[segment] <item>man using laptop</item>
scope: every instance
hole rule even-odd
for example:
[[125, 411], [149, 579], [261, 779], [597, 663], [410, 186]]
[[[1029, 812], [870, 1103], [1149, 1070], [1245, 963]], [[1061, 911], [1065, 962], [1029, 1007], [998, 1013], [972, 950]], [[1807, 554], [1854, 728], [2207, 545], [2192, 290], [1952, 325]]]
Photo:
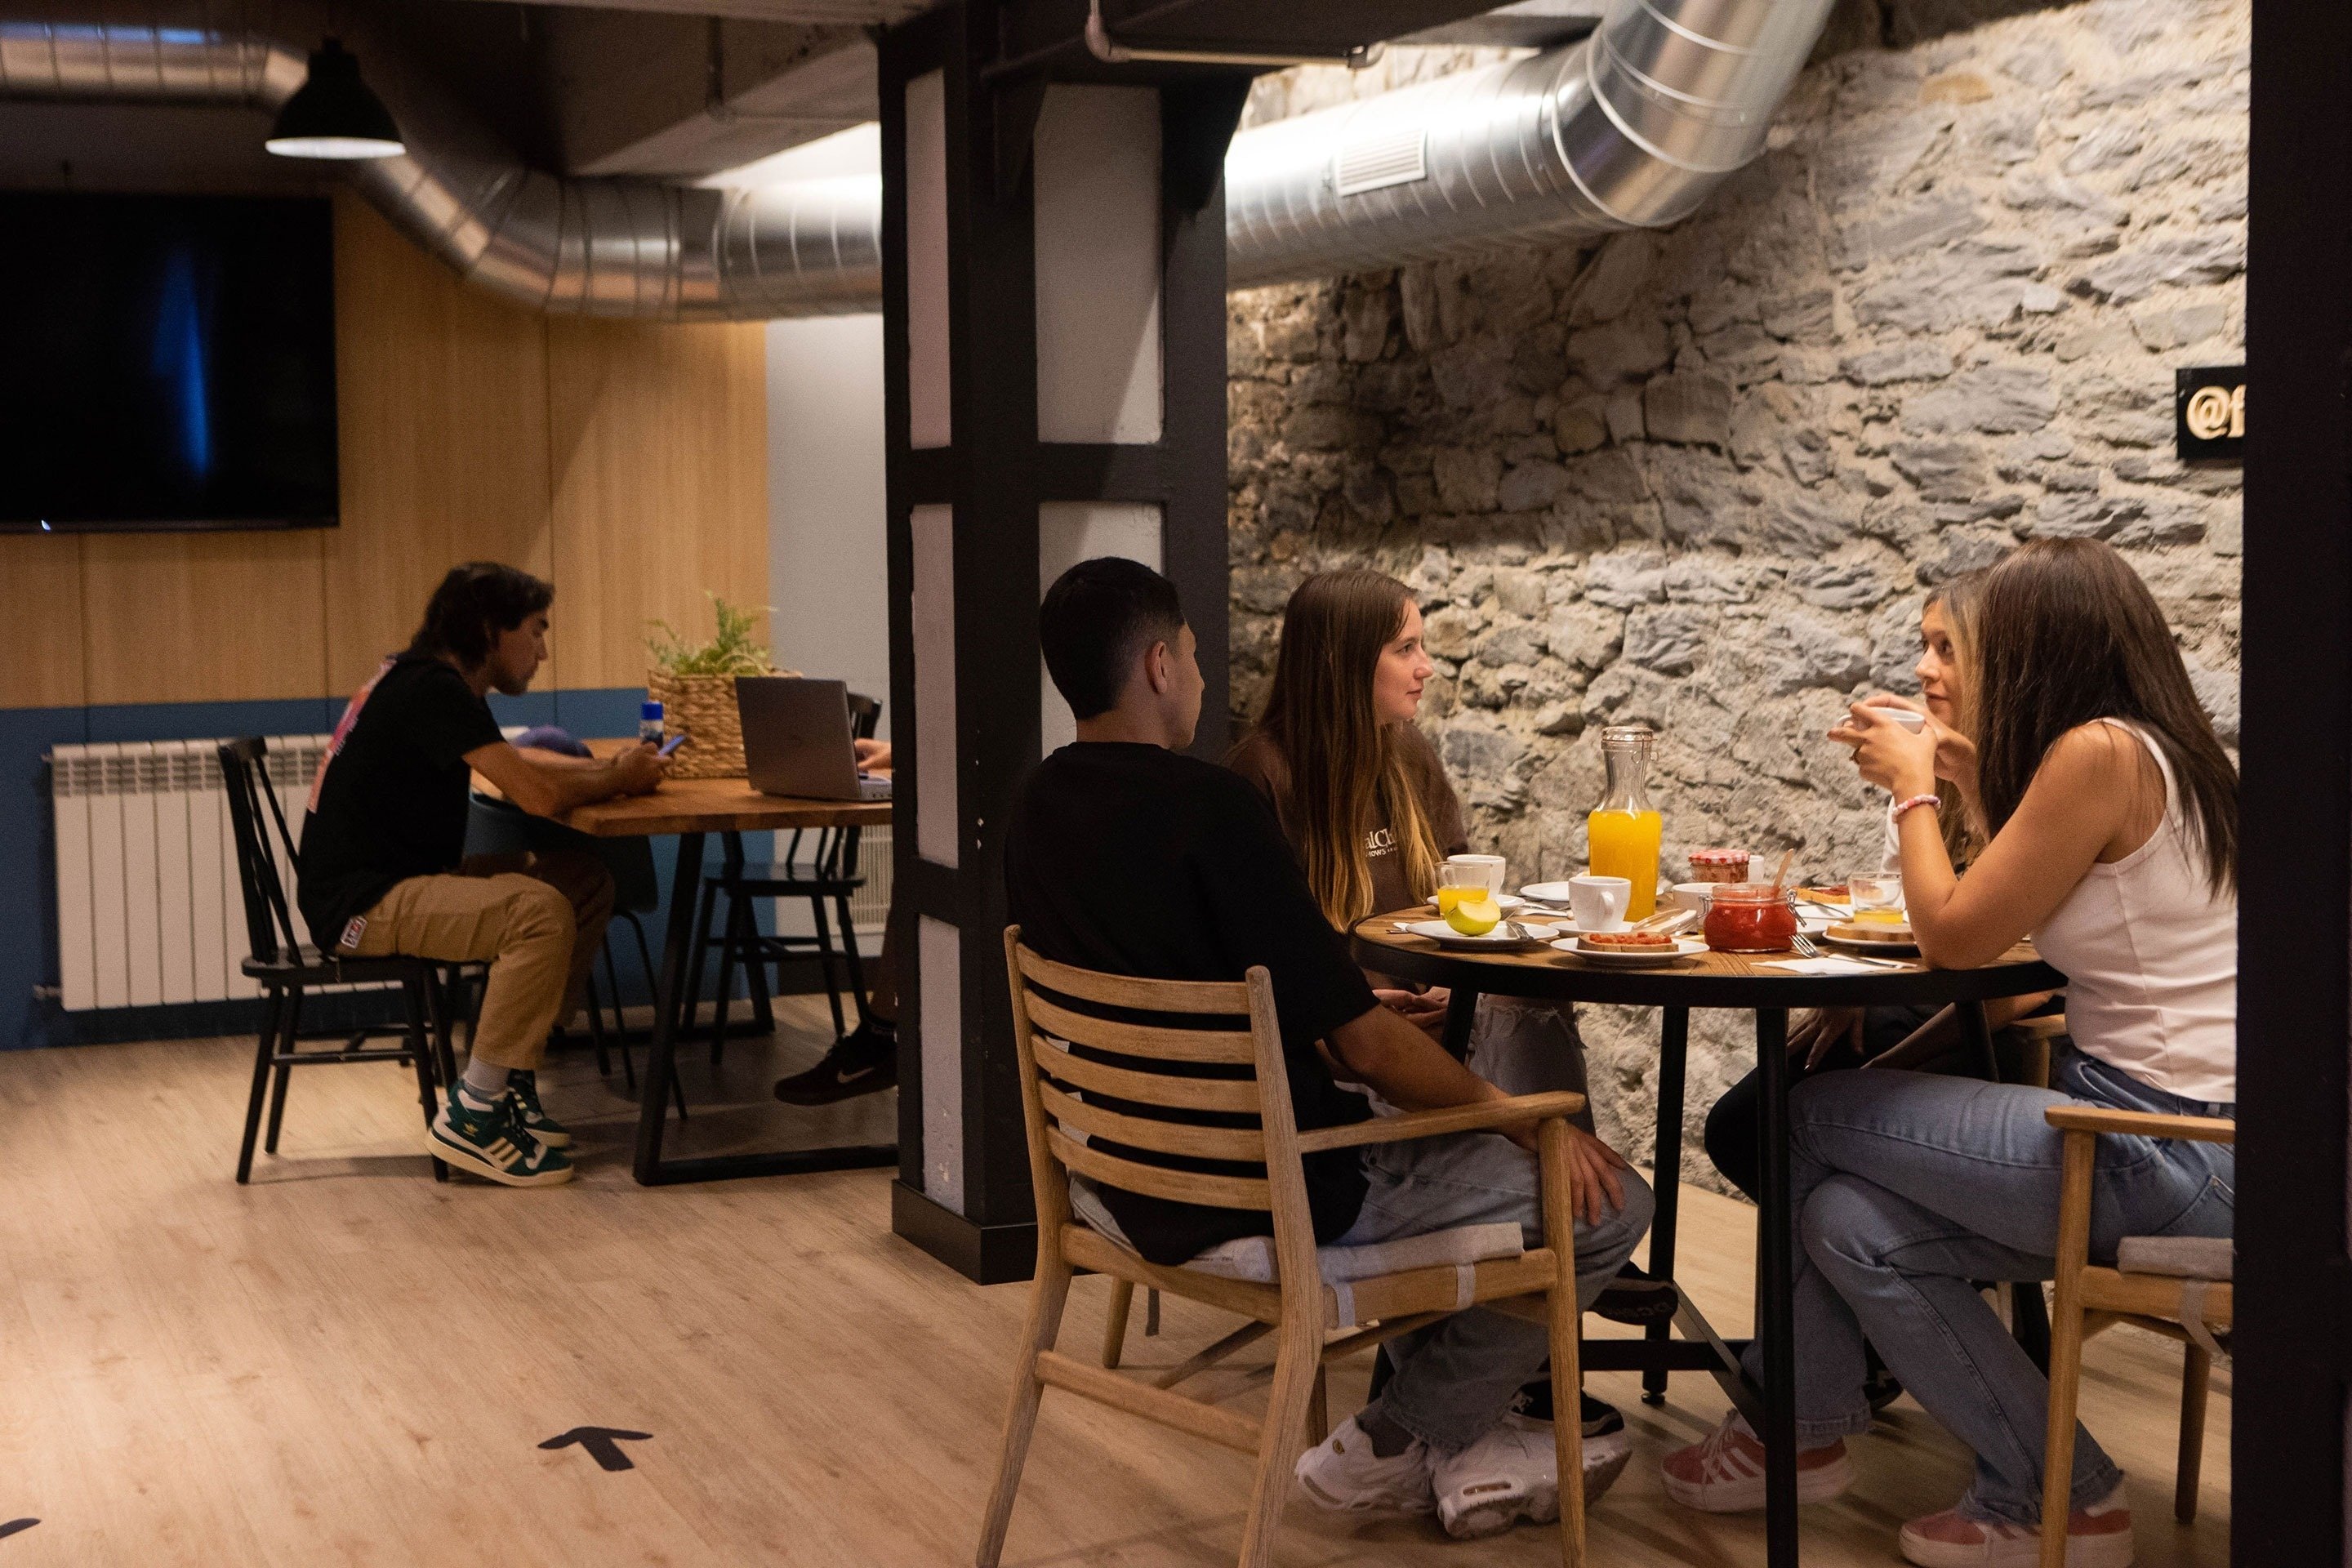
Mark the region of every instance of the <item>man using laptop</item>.
[[389, 659], [346, 708], [312, 788], [300, 854], [299, 901], [318, 948], [326, 954], [370, 957], [398, 953], [441, 961], [491, 963], [467, 1068], [427, 1134], [428, 1150], [448, 1163], [504, 1185], [543, 1185], [570, 1180], [569, 1133], [542, 1110], [534, 1077], [551, 1029], [577, 1008], [614, 904], [614, 882], [600, 860], [583, 851], [463, 859], [471, 771], [482, 773], [520, 809], [548, 816], [595, 801], [653, 790], [667, 770], [647, 744], [600, 762], [508, 744], [485, 700], [490, 690], [520, 696], [545, 658], [551, 586], [509, 565], [476, 562], [452, 569], [436, 590], [408, 650]]
[[[1374, 1114], [1359, 1084], [1402, 1110], [1425, 1110], [1506, 1098], [1397, 1014], [1379, 1005], [1342, 942], [1324, 918], [1271, 811], [1240, 775], [1181, 753], [1193, 738], [1203, 687], [1174, 586], [1138, 563], [1108, 557], [1079, 563], [1052, 586], [1040, 613], [1041, 643], [1049, 673], [1077, 719], [1077, 740], [1043, 761], [1024, 783], [1006, 832], [1005, 869], [1011, 917], [1041, 954], [1084, 968], [1154, 978], [1235, 981], [1261, 963], [1272, 973], [1294, 1105], [1302, 1130], [1362, 1121]], [[1380, 1395], [1297, 1464], [1309, 1500], [1337, 1510], [1437, 1511], [1451, 1533], [1477, 1536], [1556, 1514], [1558, 1479], [1550, 1433], [1507, 1413], [1520, 1388], [1548, 1359], [1543, 1327], [1477, 1308], [1390, 1342], [1397, 1371]], [[1512, 1220], [1541, 1246], [1538, 1171], [1522, 1127], [1512, 1137], [1479, 1132], [1307, 1155], [1303, 1164], [1318, 1244], [1365, 1245], [1468, 1224]], [[1236, 1236], [1271, 1233], [1270, 1215], [1197, 1206], [1074, 1181], [1073, 1200], [1082, 1217], [1157, 1263], [1175, 1265]], [[1573, 1130], [1580, 1204], [1575, 1240], [1580, 1300], [1589, 1307], [1645, 1232], [1653, 1205], [1647, 1186], [1591, 1135]]]

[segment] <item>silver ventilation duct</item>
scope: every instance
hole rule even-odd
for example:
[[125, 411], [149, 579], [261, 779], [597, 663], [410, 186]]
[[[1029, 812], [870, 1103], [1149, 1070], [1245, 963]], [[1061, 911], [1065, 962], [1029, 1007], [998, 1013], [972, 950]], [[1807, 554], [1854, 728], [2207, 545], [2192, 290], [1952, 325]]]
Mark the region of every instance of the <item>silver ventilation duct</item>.
[[1235, 137], [1225, 166], [1230, 280], [1235, 287], [1371, 269], [1514, 241], [1561, 239], [1674, 223], [1692, 212], [1720, 181], [1760, 153], [1773, 115], [1818, 38], [1834, 0], [1612, 0], [1597, 32], [1572, 45], [1253, 130]]
[[[677, 319], [740, 319], [873, 310], [880, 294], [880, 191], [875, 180], [816, 180], [760, 189], [699, 189], [625, 179], [566, 179], [528, 169], [412, 71], [391, 104], [410, 150], [404, 155], [364, 163], [350, 171], [357, 189], [411, 238], [471, 281], [519, 305], [559, 313]], [[254, 33], [155, 24], [0, 22], [0, 98], [224, 105], [273, 111], [305, 81], [306, 57], [292, 45]]]
[[[1234, 138], [1226, 165], [1230, 281], [1237, 287], [1377, 268], [1511, 242], [1555, 240], [1677, 222], [1761, 150], [1772, 116], [1819, 36], [1833, 0], [1612, 0], [1598, 31], [1576, 44], [1245, 132]], [[880, 182], [868, 175], [714, 191], [617, 179], [562, 178], [530, 170], [415, 79], [393, 106], [411, 151], [356, 169], [358, 189], [403, 230], [471, 281], [531, 309], [607, 316], [736, 319], [873, 311], [880, 300]], [[272, 110], [304, 80], [305, 58], [289, 46], [252, 34], [167, 26], [0, 22], [0, 97], [235, 104]]]

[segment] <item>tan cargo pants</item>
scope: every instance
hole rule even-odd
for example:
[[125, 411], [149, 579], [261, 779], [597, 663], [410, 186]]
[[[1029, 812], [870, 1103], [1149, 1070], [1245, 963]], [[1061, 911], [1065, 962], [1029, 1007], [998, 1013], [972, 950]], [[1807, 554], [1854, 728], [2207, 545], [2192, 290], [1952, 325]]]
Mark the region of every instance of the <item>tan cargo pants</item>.
[[481, 1061], [528, 1071], [540, 1065], [551, 1029], [577, 1011], [614, 905], [614, 883], [603, 861], [586, 850], [560, 849], [540, 853], [469, 858], [456, 873], [409, 879], [396, 884], [367, 912], [358, 942], [341, 951], [362, 957], [404, 954], [445, 962], [488, 962], [491, 965], [471, 1051]]

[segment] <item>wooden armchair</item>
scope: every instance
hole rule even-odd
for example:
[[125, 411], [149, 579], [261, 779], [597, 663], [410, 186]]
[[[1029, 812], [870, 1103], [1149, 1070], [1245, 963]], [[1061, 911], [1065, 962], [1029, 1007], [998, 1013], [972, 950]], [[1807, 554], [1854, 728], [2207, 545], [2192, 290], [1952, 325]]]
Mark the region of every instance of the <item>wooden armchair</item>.
[[[1579, 1385], [1572, 1194], [1567, 1119], [1583, 1106], [1580, 1094], [1549, 1093], [1301, 1132], [1295, 1123], [1268, 972], [1254, 967], [1243, 984], [1147, 981], [1070, 968], [1022, 947], [1016, 926], [1004, 938], [1037, 1218], [1037, 1260], [1030, 1311], [1018, 1353], [1000, 1467], [975, 1556], [980, 1568], [997, 1564], [1044, 1391], [1050, 1385], [1252, 1455], [1257, 1462], [1239, 1559], [1242, 1568], [1265, 1568], [1327, 1363], [1477, 1303], [1549, 1324], [1556, 1409], [1574, 1412]], [[1453, 1260], [1327, 1283], [1351, 1248], [1316, 1249], [1301, 1163], [1304, 1153], [1531, 1121], [1538, 1124], [1545, 1247], [1474, 1261]], [[1055, 1349], [1070, 1281], [1079, 1268], [1204, 1303], [1250, 1320], [1238, 1331], [1148, 1383]], [[1131, 1192], [1211, 1206], [1267, 1212], [1273, 1216], [1271, 1282], [1153, 1263], [1072, 1216], [1068, 1183], [1073, 1173]], [[1174, 1385], [1268, 1331], [1278, 1343], [1265, 1414], [1255, 1417], [1175, 1392]], [[1569, 1418], [1556, 1423], [1562, 1562], [1576, 1568], [1584, 1561], [1580, 1424]], [[1264, 1167], [1264, 1175], [1212, 1174], [1122, 1158], [1094, 1146], [1099, 1140], [1156, 1153]], [[1118, 1113], [1099, 1100], [1180, 1111], [1254, 1114], [1258, 1126], [1208, 1126]], [[1223, 1021], [1224, 1027], [1154, 1026], [1088, 1015], [1081, 1006]], [[1118, 1056], [1120, 1066], [1070, 1051], [1068, 1042]], [[1199, 1064], [1219, 1064], [1227, 1076], [1198, 1077]]]
[[2067, 1519], [2084, 1341], [2116, 1322], [2132, 1323], [2184, 1342], [2185, 1353], [2174, 1512], [2182, 1524], [2193, 1521], [2196, 1513], [2208, 1384], [2212, 1352], [2231, 1327], [2233, 1305], [2229, 1242], [2185, 1237], [2189, 1246], [2165, 1246], [2175, 1238], [2126, 1238], [2116, 1268], [2094, 1267], [2087, 1260], [2095, 1138], [2107, 1133], [2234, 1143], [2234, 1122], [2224, 1120], [2136, 1112], [2083, 1105], [2050, 1108], [2045, 1119], [2064, 1134], [2050, 1376], [2049, 1422], [2046, 1444], [2042, 1559], [2042, 1568], [2063, 1568], [2068, 1532], [2048, 1523]]

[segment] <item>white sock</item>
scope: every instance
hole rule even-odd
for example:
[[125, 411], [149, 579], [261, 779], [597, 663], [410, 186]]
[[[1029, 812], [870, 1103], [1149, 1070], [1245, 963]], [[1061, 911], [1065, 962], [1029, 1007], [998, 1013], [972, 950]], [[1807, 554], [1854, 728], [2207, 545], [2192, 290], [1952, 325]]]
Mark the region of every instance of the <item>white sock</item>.
[[511, 1069], [477, 1058], [469, 1059], [458, 1087], [468, 1110], [485, 1110], [494, 1106], [505, 1096]]

